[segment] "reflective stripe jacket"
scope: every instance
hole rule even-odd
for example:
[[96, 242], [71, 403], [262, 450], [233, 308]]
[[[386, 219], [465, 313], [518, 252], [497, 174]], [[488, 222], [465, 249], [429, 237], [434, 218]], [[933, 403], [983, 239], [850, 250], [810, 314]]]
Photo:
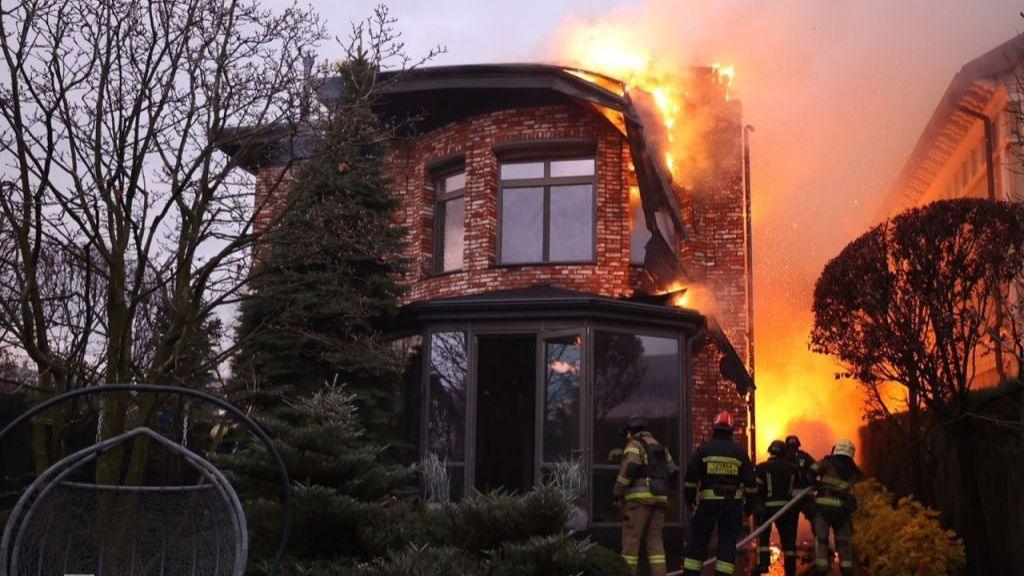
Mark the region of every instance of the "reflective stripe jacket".
[[777, 509], [784, 505], [790, 500], [797, 477], [798, 471], [797, 467], [788, 458], [777, 456], [772, 456], [766, 461], [758, 464], [755, 470], [759, 483], [760, 497], [766, 508]]
[[[631, 439], [626, 446], [621, 463], [619, 474], [612, 492], [616, 496], [623, 496], [626, 501], [650, 505], [665, 505], [667, 501], [667, 495], [656, 495], [651, 492], [650, 481], [645, 472], [648, 456], [640, 437], [651, 448], [660, 446], [657, 440], [648, 432], [640, 432], [637, 438]], [[670, 452], [665, 450], [670, 481], [672, 481], [678, 472], [677, 467], [672, 458]]]
[[815, 504], [825, 508], [842, 509], [847, 499], [851, 497], [850, 493], [854, 484], [862, 479], [862, 474], [854, 461], [846, 456], [831, 455], [826, 457], [811, 466], [810, 471], [817, 479]]
[[700, 445], [690, 459], [685, 473], [684, 486], [688, 502], [693, 503], [699, 494], [700, 500], [713, 500], [742, 497], [745, 492], [748, 496], [756, 496], [758, 489], [753, 466], [745, 450], [729, 437], [714, 437]]

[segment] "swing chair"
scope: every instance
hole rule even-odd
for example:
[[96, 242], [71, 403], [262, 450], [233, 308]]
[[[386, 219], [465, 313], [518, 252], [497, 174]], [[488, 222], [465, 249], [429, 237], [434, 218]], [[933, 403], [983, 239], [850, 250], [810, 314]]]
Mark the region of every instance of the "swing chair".
[[[63, 576], [67, 575], [120, 576], [243, 576], [247, 565], [248, 541], [245, 515], [234, 488], [214, 465], [186, 447], [187, 418], [180, 444], [149, 428], [137, 427], [73, 453], [51, 466], [36, 478], [21, 495], [7, 519], [0, 542], [0, 576]], [[78, 480], [104, 455], [138, 441], [151, 441], [150, 451], [161, 450], [180, 465], [188, 482], [159, 485], [106, 485]], [[282, 481], [285, 508], [284, 527], [278, 557], [268, 573], [277, 574], [290, 531], [290, 484], [281, 460], [265, 432], [235, 407], [220, 399], [198, 391], [167, 386], [129, 385], [108, 385], [74, 391], [39, 404], [0, 431], [0, 440], [14, 427], [56, 403], [84, 394], [123, 391], [171, 393], [199, 398], [219, 406], [250, 427], [276, 460]]]

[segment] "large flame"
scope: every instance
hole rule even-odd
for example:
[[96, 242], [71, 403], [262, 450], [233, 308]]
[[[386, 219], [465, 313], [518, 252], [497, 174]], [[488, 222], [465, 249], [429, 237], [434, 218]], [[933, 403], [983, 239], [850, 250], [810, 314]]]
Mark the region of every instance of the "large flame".
[[[655, 57], [650, 49], [635, 38], [635, 32], [617, 23], [573, 21], [563, 30], [559, 44], [561, 52], [558, 56], [560, 63], [575, 68], [570, 72], [619, 93], [624, 93], [605, 78], [587, 72], [595, 72], [622, 81], [626, 90], [641, 90], [649, 94], [656, 105], [664, 131], [665, 142], [658, 143], [664, 151], [662, 160], [676, 182], [689, 186], [702, 167], [704, 152], [701, 137], [707, 125], [702, 118], [686, 117], [687, 103], [690, 96], [689, 68], [675, 66]], [[729, 98], [729, 89], [735, 76], [734, 67], [713, 64], [711, 68], [719, 82], [725, 86], [725, 97]]]
[[[760, 458], [770, 442], [790, 434], [800, 434], [805, 448], [816, 457], [824, 456], [839, 437], [855, 439], [861, 416], [862, 394], [854, 385], [836, 386], [833, 375], [837, 369], [831, 359], [810, 353], [806, 344], [811, 322], [810, 311], [789, 297], [773, 299], [784, 287], [773, 287], [755, 290], [762, 295], [754, 306], [766, 305], [769, 311], [760, 308], [757, 330], [757, 445]], [[705, 118], [699, 118], [703, 105], [687, 106], [700, 95], [690, 93], [692, 65], [669, 57], [657, 43], [660, 35], [619, 12], [608, 17], [595, 20], [572, 18], [563, 23], [553, 44], [556, 60], [581, 77], [621, 94], [638, 89], [650, 94], [657, 106], [664, 129], [664, 162], [674, 181], [688, 187], [698, 178], [707, 161], [704, 134], [710, 126]], [[673, 304], [708, 311], [714, 307], [714, 298], [696, 286], [688, 286], [673, 297]], [[736, 74], [734, 66], [715, 63], [710, 66], [726, 100], [732, 96]], [[621, 80], [623, 87], [601, 75]], [[668, 293], [683, 288], [669, 287]]]

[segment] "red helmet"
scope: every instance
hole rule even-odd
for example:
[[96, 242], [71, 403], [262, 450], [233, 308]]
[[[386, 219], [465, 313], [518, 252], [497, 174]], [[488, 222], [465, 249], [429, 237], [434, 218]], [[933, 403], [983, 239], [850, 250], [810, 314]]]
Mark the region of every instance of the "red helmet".
[[713, 423], [713, 429], [732, 431], [734, 430], [734, 416], [728, 411], [722, 411], [715, 416]]

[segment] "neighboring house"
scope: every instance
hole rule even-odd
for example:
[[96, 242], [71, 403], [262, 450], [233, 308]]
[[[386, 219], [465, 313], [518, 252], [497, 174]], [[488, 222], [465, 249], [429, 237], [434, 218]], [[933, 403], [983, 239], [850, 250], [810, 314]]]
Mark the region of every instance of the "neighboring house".
[[[1015, 202], [1024, 202], [1024, 169], [1019, 122], [1021, 93], [1024, 88], [1024, 35], [1018, 35], [963, 66], [947, 88], [886, 199], [880, 217], [889, 218], [907, 209], [943, 199], [973, 197]], [[1017, 372], [1011, 355], [989, 353], [978, 359], [974, 384], [978, 387], [992, 386]]]
[[[401, 220], [409, 235], [409, 291], [393, 335], [410, 353], [407, 423], [423, 457], [432, 452], [447, 461], [456, 498], [470, 489], [528, 490], [558, 460], [583, 459], [592, 478], [584, 506], [594, 533], [612, 534], [620, 519], [610, 499], [618, 464], [608, 454], [624, 444], [621, 427], [634, 413], [648, 417], [654, 432], [680, 462], [707, 435], [715, 411], [729, 409], [746, 422], [745, 392], [752, 384], [744, 365], [748, 349], [746, 248], [740, 104], [730, 100], [710, 67], [694, 74], [712, 96], [691, 105], [710, 108], [710, 172], [690, 191], [671, 185], [652, 145], [645, 138], [637, 106], [617, 80], [546, 65], [506, 64], [422, 68], [389, 78], [379, 92], [378, 113], [387, 117], [422, 116], [413, 134], [395, 147], [390, 177], [402, 205]], [[266, 198], [280, 173], [281, 155], [249, 155], [241, 164], [257, 176], [257, 197]], [[701, 285], [707, 310], [674, 306], [685, 288]], [[669, 519], [681, 543], [682, 498], [677, 498]], [[320, 94], [327, 106], [338, 95], [339, 83], [329, 79]]]

